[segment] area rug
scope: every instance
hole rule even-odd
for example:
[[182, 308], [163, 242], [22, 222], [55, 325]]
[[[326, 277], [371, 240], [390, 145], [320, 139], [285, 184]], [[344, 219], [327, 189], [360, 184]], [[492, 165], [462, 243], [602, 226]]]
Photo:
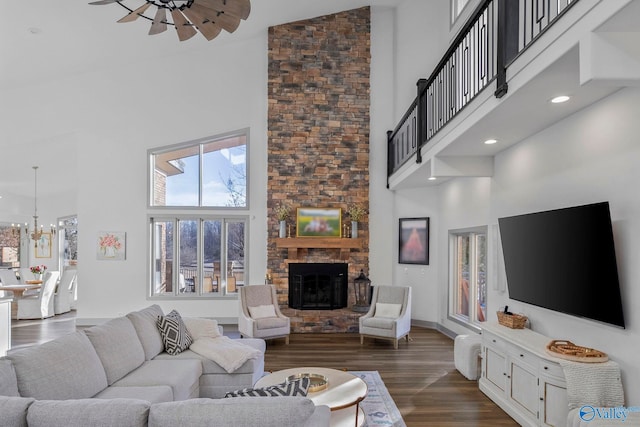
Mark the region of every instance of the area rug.
[[365, 427], [387, 426], [400, 427], [406, 427], [399, 410], [389, 393], [380, 376], [377, 371], [350, 371], [350, 373], [359, 377], [368, 385], [368, 392], [366, 398], [359, 404], [365, 414]]

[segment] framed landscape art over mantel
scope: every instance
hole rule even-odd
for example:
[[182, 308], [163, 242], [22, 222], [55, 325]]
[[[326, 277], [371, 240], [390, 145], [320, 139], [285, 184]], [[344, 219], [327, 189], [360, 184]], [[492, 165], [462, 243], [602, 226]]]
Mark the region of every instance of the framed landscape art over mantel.
[[341, 208], [320, 208], [311, 207], [307, 208], [297, 208], [296, 219], [296, 237], [341, 237], [341, 231], [342, 225], [341, 216]]
[[404, 264], [412, 264], [429, 265], [429, 217], [422, 218], [399, 218], [399, 263]]

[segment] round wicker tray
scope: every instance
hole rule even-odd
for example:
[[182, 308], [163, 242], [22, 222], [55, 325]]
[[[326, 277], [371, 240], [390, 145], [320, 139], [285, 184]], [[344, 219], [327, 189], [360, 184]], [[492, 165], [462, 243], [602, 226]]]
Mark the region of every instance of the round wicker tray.
[[547, 352], [553, 356], [560, 358], [578, 362], [589, 363], [597, 363], [606, 362], [608, 358], [607, 354], [595, 349], [574, 345], [572, 342], [564, 340], [552, 340], [546, 347]]
[[322, 375], [318, 374], [310, 373], [301, 373], [299, 374], [291, 375], [286, 378], [286, 381], [289, 382], [302, 378], [308, 377], [310, 380], [310, 385], [308, 391], [310, 393], [317, 392], [326, 389], [328, 386], [328, 381], [326, 377]]

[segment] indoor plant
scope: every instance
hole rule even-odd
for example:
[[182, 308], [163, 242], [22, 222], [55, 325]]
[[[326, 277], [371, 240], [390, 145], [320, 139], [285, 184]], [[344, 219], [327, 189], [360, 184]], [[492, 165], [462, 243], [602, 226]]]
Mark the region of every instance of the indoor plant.
[[363, 218], [366, 213], [366, 211], [361, 205], [355, 204], [348, 207], [348, 213], [351, 219], [351, 238], [357, 238], [358, 232], [358, 222]]
[[279, 237], [282, 238], [286, 237], [286, 221], [289, 217], [290, 211], [288, 206], [281, 203], [274, 209], [277, 218], [279, 222]]

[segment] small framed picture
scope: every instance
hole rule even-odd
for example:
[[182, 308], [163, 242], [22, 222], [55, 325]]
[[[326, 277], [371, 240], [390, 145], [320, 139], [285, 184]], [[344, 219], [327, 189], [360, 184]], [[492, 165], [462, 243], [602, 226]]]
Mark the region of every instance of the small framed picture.
[[399, 263], [404, 264], [414, 264], [429, 265], [429, 218], [399, 218]]
[[126, 252], [126, 232], [103, 231], [98, 233], [96, 249], [97, 259], [100, 260], [124, 260]]
[[341, 221], [341, 208], [297, 208], [296, 219], [296, 235], [299, 237], [340, 237], [342, 224]]
[[51, 258], [52, 254], [51, 249], [52, 251], [51, 232], [42, 232], [37, 242], [37, 245], [35, 249], [35, 254], [36, 258]]

